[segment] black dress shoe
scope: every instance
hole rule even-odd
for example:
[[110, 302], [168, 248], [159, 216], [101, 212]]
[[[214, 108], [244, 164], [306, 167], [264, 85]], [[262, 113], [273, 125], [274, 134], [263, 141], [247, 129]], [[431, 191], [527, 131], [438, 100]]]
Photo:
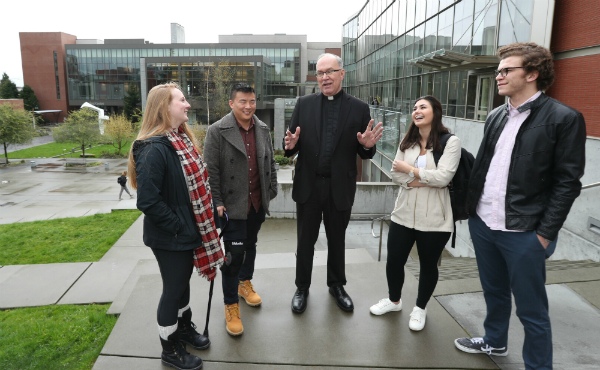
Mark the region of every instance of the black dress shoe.
[[308, 290], [303, 290], [297, 289], [293, 297], [292, 302], [292, 311], [299, 314], [302, 313], [306, 310], [309, 291]]
[[330, 293], [336, 300], [337, 305], [343, 310], [347, 312], [351, 312], [354, 308], [352, 300], [346, 292], [343, 286], [337, 285], [338, 286], [333, 286], [328, 289]]

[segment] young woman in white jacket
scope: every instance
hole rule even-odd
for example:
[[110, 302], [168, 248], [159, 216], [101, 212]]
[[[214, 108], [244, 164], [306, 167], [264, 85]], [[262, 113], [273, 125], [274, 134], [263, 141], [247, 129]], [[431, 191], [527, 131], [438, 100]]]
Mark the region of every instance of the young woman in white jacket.
[[393, 182], [400, 186], [399, 192], [391, 218], [387, 246], [387, 259], [386, 272], [389, 291], [389, 296], [370, 307], [371, 314], [380, 315], [393, 311], [400, 311], [402, 307], [401, 294], [404, 281], [404, 266], [415, 241], [418, 249], [420, 268], [418, 294], [415, 307], [410, 315], [409, 328], [416, 331], [423, 330], [426, 320], [426, 306], [437, 284], [438, 276], [437, 262], [453, 230], [453, 219], [449, 191], [447, 186], [452, 179], [459, 163], [461, 150], [460, 141], [455, 135], [450, 137], [436, 167], [433, 152], [442, 152], [440, 137], [450, 131], [442, 124], [442, 106], [434, 96], [425, 96], [418, 99], [414, 105], [411, 124], [398, 149], [391, 173]]

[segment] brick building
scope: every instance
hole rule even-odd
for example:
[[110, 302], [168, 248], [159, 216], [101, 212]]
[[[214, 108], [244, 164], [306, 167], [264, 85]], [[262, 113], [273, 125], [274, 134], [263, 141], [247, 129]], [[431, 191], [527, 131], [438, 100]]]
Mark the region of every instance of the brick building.
[[65, 33], [57, 32], [20, 32], [21, 53], [24, 83], [32, 87], [38, 99], [40, 110], [62, 110], [59, 117], [59, 123], [65, 118], [69, 110], [65, 59], [65, 44], [75, 44], [76, 37]]
[[0, 105], [10, 105], [14, 108], [16, 109], [20, 109], [24, 110], [24, 103], [23, 99], [0, 99]]
[[556, 2], [552, 34], [551, 49], [555, 57], [556, 77], [553, 86], [546, 92], [551, 96], [581, 111], [585, 118], [587, 127], [587, 135], [600, 138], [600, 17], [600, 9], [596, 0], [560, 0]]
[[[62, 110], [59, 121], [71, 110], [78, 109], [85, 101], [104, 109], [107, 114], [119, 113], [123, 108], [123, 99], [129, 87], [134, 84], [141, 93], [142, 108], [148, 92], [153, 86], [169, 81], [178, 82], [193, 106], [188, 113], [191, 120], [204, 122], [208, 119], [205, 92], [214, 89], [214, 81], [209, 79], [215, 74], [210, 72], [217, 64], [230, 66], [235, 81], [246, 82], [255, 87], [257, 94], [257, 116], [267, 124], [272, 124], [274, 99], [294, 97], [314, 92], [317, 85], [316, 79], [310, 69], [319, 54], [329, 51], [341, 56], [340, 42], [308, 42], [306, 35], [288, 35], [284, 34], [268, 35], [220, 35], [218, 44], [185, 43], [183, 27], [176, 24], [170, 44], [154, 44], [142, 39], [126, 39], [84, 40], [61, 32], [20, 33], [24, 82], [34, 89], [42, 110]], [[211, 122], [219, 118], [211, 115]]]

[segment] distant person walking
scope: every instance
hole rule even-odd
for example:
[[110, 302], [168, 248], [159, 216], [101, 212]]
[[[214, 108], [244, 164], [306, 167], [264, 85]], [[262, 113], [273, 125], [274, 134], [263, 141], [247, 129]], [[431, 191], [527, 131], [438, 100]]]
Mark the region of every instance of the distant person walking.
[[127, 183], [127, 171], [123, 171], [121, 176], [119, 177], [118, 177], [117, 181], [121, 187], [121, 189], [119, 195], [119, 200], [122, 200], [122, 195], [123, 191], [130, 195], [130, 198], [133, 198], [133, 196], [129, 191], [126, 185]]
[[133, 144], [129, 159], [129, 170], [132, 188], [137, 189], [137, 206], [144, 214], [143, 240], [152, 250], [158, 263], [163, 284], [163, 288], [157, 311], [158, 330], [163, 351], [161, 356], [162, 364], [179, 369], [201, 369], [203, 360], [186, 352], [185, 343], [198, 350], [209, 348], [210, 340], [196, 331], [190, 307], [190, 279], [195, 265], [200, 275], [212, 280], [216, 277], [216, 269], [222, 265], [224, 260], [212, 210], [212, 199], [207, 170], [200, 155], [200, 149], [192, 132], [186, 123], [188, 119], [187, 112], [190, 107], [178, 85], [173, 82], [152, 87], [149, 93], [141, 130]]
[[[386, 271], [389, 295], [370, 308], [371, 314], [380, 315], [402, 309], [401, 293], [405, 277], [404, 267], [415, 241], [419, 257], [420, 271], [416, 304], [410, 315], [409, 328], [414, 331], [422, 331], [426, 322], [427, 305], [436, 287], [439, 273], [437, 263], [454, 228], [454, 223], [449, 190], [447, 186], [453, 178], [458, 166], [461, 155], [461, 142], [456, 136], [451, 136], [443, 149], [441, 139], [444, 134], [449, 134], [449, 130], [442, 124], [442, 107], [439, 101], [432, 96], [425, 96], [418, 99], [414, 105], [411, 124], [398, 149], [391, 172], [393, 182], [400, 186], [395, 208], [392, 213], [387, 245], [388, 253]], [[434, 152], [443, 152], [436, 166]]]

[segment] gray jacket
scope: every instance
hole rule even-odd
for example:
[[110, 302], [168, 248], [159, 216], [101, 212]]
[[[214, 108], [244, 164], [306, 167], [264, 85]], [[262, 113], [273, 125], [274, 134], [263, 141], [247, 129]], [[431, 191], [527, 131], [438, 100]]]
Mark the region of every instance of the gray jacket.
[[[204, 158], [209, 173], [212, 195], [215, 207], [225, 206], [228, 216], [232, 219], [246, 220], [247, 215], [249, 188], [248, 163], [245, 146], [234, 116], [232, 111], [220, 120], [209, 127], [204, 146]], [[257, 161], [260, 178], [262, 205], [265, 212], [269, 215], [269, 203], [277, 194], [277, 177], [273, 149], [269, 127], [254, 115]]]

